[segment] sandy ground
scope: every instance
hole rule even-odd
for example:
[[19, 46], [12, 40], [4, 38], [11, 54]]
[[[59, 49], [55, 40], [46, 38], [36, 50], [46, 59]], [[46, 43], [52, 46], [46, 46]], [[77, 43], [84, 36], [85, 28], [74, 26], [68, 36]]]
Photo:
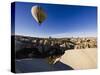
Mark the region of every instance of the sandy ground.
[[72, 68], [77, 69], [92, 69], [97, 68], [97, 48], [90, 48], [86, 49], [82, 49], [70, 50], [66, 51], [66, 52], [62, 57], [60, 61], [65, 64], [70, 65]]

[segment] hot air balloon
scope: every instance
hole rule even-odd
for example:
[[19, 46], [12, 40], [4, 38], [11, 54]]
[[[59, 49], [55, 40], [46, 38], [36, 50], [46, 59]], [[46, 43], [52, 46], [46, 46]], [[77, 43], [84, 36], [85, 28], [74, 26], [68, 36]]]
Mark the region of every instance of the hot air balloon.
[[33, 17], [40, 26], [42, 22], [46, 19], [46, 15], [44, 11], [40, 6], [36, 5], [31, 8], [31, 12]]

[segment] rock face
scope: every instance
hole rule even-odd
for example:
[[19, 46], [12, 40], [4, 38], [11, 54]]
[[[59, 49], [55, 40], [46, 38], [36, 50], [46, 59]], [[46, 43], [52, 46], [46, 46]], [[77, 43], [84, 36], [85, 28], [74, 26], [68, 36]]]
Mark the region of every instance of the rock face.
[[21, 36], [15, 36], [15, 44], [16, 60], [16, 72], [33, 72], [46, 71], [50, 71], [65, 70], [69, 70], [76, 69], [74, 70], [81, 69], [93, 69], [97, 67], [97, 42], [96, 38], [73, 38], [67, 39], [69, 38], [59, 38], [61, 39], [55, 38], [39, 38], [35, 37]]
[[65, 64], [69, 65], [73, 68], [77, 70], [78, 69], [92, 69], [97, 68], [97, 48], [88, 48], [86, 49], [82, 49], [72, 50], [66, 51], [64, 55], [62, 57], [60, 61]]
[[[71, 65], [74, 64], [75, 68], [75, 70], [76, 68], [77, 70], [79, 65], [79, 69], [83, 68], [83, 69], [86, 68], [84, 69], [89, 68], [91, 68], [91, 65], [90, 64], [94, 62], [94, 59], [96, 59], [96, 56], [92, 55], [93, 53], [91, 54], [92, 51], [94, 51], [95, 54], [96, 52], [97, 51], [92, 49], [96, 49], [97, 47], [97, 42], [96, 37], [94, 38], [50, 38], [52, 37], [48, 38], [40, 38], [36, 37], [20, 36], [15, 36], [15, 47], [16, 59], [26, 59], [30, 58], [28, 59], [33, 58], [47, 58], [48, 62], [51, 64], [53, 64], [57, 62], [58, 61], [60, 60], [56, 60], [61, 58], [61, 57], [65, 58], [63, 59], [62, 63], [63, 61], [66, 65], [68, 63], [66, 62], [67, 60], [69, 64], [69, 61]], [[91, 59], [90, 54], [93, 57], [95, 58], [93, 59]], [[70, 57], [73, 60], [69, 60]], [[80, 63], [82, 62], [83, 64], [81, 65]], [[91, 61], [89, 60], [93, 60], [93, 62]], [[93, 64], [95, 66], [93, 63], [92, 66], [93, 68]], [[66, 60], [65, 57], [67, 58]], [[67, 55], [67, 57], [65, 56]], [[85, 63], [84, 61], [85, 59]], [[75, 65], [76, 63], [76, 67]], [[78, 66], [77, 65], [78, 63]]]

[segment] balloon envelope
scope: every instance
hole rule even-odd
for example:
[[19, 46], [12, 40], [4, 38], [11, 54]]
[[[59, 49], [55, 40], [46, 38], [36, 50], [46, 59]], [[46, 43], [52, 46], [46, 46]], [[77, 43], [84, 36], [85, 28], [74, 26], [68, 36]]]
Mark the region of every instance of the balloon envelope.
[[33, 6], [31, 10], [32, 15], [33, 17], [39, 25], [46, 19], [46, 15], [42, 8], [40, 6], [36, 5], [37, 6]]

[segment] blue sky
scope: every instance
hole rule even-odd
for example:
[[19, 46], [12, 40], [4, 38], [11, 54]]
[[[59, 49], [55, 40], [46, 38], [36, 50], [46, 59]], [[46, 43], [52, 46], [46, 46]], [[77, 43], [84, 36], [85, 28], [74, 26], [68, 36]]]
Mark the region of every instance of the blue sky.
[[[96, 7], [82, 6], [63, 5], [45, 4], [32, 3], [28, 3], [18, 2], [15, 7], [16, 8], [15, 12], [16, 10], [15, 19], [15, 34], [20, 35], [26, 35], [36, 37], [50, 37], [48, 36], [57, 37], [71, 37], [77, 36], [79, 37], [84, 36], [88, 37], [86, 36], [96, 36], [97, 34], [97, 9]], [[32, 6], [36, 6], [34, 5], [38, 5], [42, 7], [47, 16], [47, 17], [43, 23], [42, 23], [40, 27], [39, 24], [36, 22], [31, 13], [31, 10]]]

